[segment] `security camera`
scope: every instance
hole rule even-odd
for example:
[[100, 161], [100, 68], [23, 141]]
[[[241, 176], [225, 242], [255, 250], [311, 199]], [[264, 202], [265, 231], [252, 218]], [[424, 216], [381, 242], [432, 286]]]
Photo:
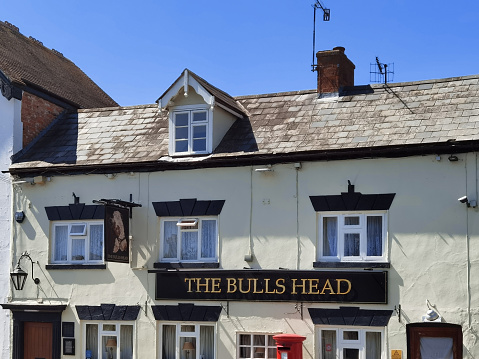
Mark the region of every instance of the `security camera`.
[[463, 196], [459, 198], [458, 197], [458, 201], [462, 203], [468, 203], [468, 199], [467, 196]]

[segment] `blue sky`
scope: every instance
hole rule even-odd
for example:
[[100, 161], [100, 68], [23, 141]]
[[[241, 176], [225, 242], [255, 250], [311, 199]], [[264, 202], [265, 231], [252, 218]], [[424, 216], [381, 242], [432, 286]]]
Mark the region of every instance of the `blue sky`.
[[[20, 2], [0, 0], [0, 20], [9, 22], [19, 27], [22, 34], [38, 39], [47, 47], [57, 49], [77, 65], [122, 106], [153, 103], [181, 73], [184, 68], [188, 68], [233, 96], [309, 89], [316, 87], [316, 75], [310, 71], [312, 59], [313, 0], [244, 0], [240, 1], [216, 0], [142, 0], [128, 1], [84, 0], [80, 1], [24, 0]], [[356, 66], [355, 83], [361, 85], [370, 83], [370, 64], [375, 62], [375, 57], [386, 63], [394, 63], [394, 82], [402, 82], [479, 74], [479, 1], [459, 0], [454, 2], [438, 1], [372, 0], [322, 0], [323, 5], [331, 9], [331, 20], [324, 23], [318, 11], [316, 30], [316, 50], [326, 50], [338, 46], [346, 47], [346, 54]]]

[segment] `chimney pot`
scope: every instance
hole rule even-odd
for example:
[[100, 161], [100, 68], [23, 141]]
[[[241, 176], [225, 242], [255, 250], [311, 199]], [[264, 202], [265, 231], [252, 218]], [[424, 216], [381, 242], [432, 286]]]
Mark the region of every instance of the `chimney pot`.
[[343, 87], [348, 86], [354, 86], [354, 73], [355, 65], [349, 60], [345, 54], [345, 47], [337, 46], [332, 50], [318, 51], [316, 55], [317, 59], [317, 69], [318, 74], [317, 83], [318, 94], [319, 98], [338, 95]]

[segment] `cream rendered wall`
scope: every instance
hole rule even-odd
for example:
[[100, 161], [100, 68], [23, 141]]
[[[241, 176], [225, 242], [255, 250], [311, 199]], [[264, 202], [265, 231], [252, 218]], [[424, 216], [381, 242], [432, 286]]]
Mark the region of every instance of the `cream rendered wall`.
[[[12, 219], [12, 188], [10, 176], [8, 174], [0, 173], [0, 279], [0, 299], [1, 303], [5, 303], [9, 294], [9, 273], [12, 268], [10, 258], [11, 225]], [[21, 110], [21, 101], [17, 100], [13, 98], [9, 100], [0, 95], [0, 171], [6, 171], [9, 167], [11, 163], [10, 157], [19, 150], [21, 149], [22, 139], [22, 129], [20, 116]], [[9, 358], [10, 346], [10, 311], [0, 310], [0, 353], [2, 358]]]
[[[196, 198], [200, 200], [226, 200], [219, 219], [220, 252], [220, 267], [224, 269], [239, 269], [250, 266], [255, 269], [291, 269], [312, 270], [316, 255], [317, 228], [316, 215], [309, 199], [310, 195], [332, 195], [347, 191], [348, 179], [360, 193], [397, 193], [388, 215], [389, 236], [387, 252], [390, 263], [387, 305], [351, 304], [366, 309], [393, 309], [400, 304], [402, 308], [401, 323], [394, 313], [387, 328], [387, 357], [391, 349], [401, 349], [406, 356], [406, 323], [419, 322], [427, 309], [426, 298], [435, 306], [445, 322], [463, 325], [465, 355], [479, 356], [476, 332], [479, 317], [478, 278], [478, 208], [467, 208], [456, 199], [466, 194], [472, 199], [477, 195], [477, 154], [458, 154], [459, 161], [450, 163], [444, 155], [439, 162], [434, 155], [393, 159], [372, 159], [318, 162], [304, 162], [299, 170], [292, 163], [273, 165], [273, 172], [257, 172], [251, 167], [223, 168], [145, 173], [117, 174], [112, 180], [103, 175], [56, 176], [44, 185], [21, 185], [21, 190], [14, 192], [14, 210], [24, 210], [27, 218], [23, 224], [15, 223], [16, 239], [13, 251], [15, 259], [26, 249], [40, 264], [34, 269], [41, 282], [37, 289], [31, 280], [21, 293], [14, 293], [14, 301], [43, 299], [43, 303], [63, 302], [70, 305], [63, 315], [63, 320], [76, 322], [77, 358], [82, 350], [80, 324], [73, 309], [75, 305], [98, 305], [102, 303], [113, 303], [119, 305], [142, 305], [136, 327], [136, 358], [152, 358], [158, 349], [157, 324], [151, 311], [150, 305], [170, 304], [177, 305], [177, 301], [158, 301], [154, 300], [155, 274], [147, 274], [146, 268], [152, 269], [159, 256], [159, 221], [150, 202]], [[106, 198], [131, 199], [144, 207], [134, 208], [131, 226], [133, 252], [131, 265], [108, 263], [106, 270], [46, 270], [45, 266], [49, 261], [48, 237], [50, 229], [44, 207], [73, 203], [72, 191], [79, 197], [82, 203], [90, 204], [93, 199]], [[306, 308], [338, 308], [338, 304], [304, 303], [303, 312], [293, 303], [229, 302], [229, 317], [224, 309], [217, 325], [217, 358], [235, 357], [237, 332], [282, 332], [306, 335], [304, 358], [314, 358], [315, 330]], [[243, 256], [251, 251], [255, 260], [251, 263], [245, 262]], [[201, 305], [223, 305], [226, 309], [226, 302], [197, 302]]]

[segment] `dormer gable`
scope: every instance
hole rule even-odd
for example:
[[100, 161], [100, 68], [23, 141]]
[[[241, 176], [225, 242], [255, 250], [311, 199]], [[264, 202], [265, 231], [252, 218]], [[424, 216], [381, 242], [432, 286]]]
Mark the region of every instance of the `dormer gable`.
[[210, 84], [186, 68], [181, 75], [157, 101], [160, 110], [168, 113], [169, 123], [169, 154], [173, 156], [204, 154], [211, 154], [221, 141], [226, 133], [235, 121], [245, 116], [243, 110], [231, 96]]

